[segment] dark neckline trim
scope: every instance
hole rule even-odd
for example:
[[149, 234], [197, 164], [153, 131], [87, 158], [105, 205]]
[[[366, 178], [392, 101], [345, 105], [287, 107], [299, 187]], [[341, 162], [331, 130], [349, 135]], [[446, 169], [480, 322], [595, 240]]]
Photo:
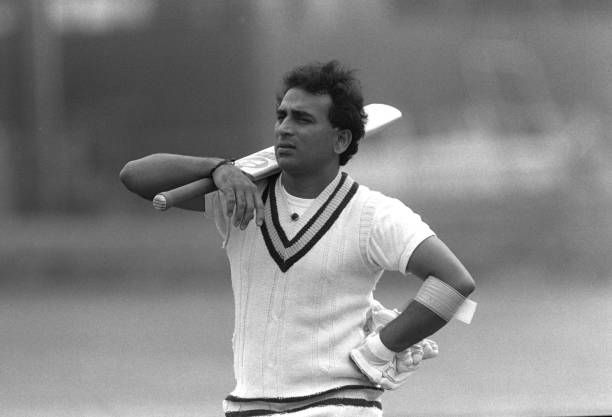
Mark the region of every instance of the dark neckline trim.
[[285, 248], [289, 247], [300, 239], [321, 215], [333, 199], [344, 184], [348, 176], [345, 172], [341, 172], [341, 179], [331, 194], [318, 210], [298, 232], [293, 239], [289, 240], [280, 224], [278, 213], [277, 200], [274, 190], [278, 177], [274, 178], [270, 187], [271, 191], [270, 196], [270, 208], [271, 208], [273, 224]]
[[[267, 208], [269, 205], [270, 215], [272, 221], [271, 230], [269, 230], [266, 220], [261, 228], [263, 238], [269, 253], [281, 270], [282, 272], [286, 272], [291, 266], [308, 253], [308, 252], [323, 236], [328, 231], [357, 191], [359, 185], [353, 181], [343, 197], [338, 195], [348, 178], [347, 173], [341, 173], [341, 178], [331, 194], [316, 212], [302, 228], [294, 238], [289, 241], [280, 224], [276, 202], [275, 187], [278, 176], [273, 177], [269, 182], [263, 194], [263, 199]], [[303, 246], [293, 255], [285, 259], [283, 255], [276, 248], [270, 233], [274, 233], [280, 240], [285, 249], [300, 245], [300, 239], [322, 216], [326, 215], [325, 211], [331, 202], [339, 198], [342, 198], [338, 205], [328, 216], [329, 216], [324, 222], [315, 232], [312, 238], [303, 244]]]

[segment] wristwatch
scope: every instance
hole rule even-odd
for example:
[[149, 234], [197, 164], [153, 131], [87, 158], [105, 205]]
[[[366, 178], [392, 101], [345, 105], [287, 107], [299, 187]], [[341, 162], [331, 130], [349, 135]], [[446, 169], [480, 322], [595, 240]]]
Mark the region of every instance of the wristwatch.
[[223, 159], [223, 160], [216, 164], [211, 170], [209, 176], [212, 178], [214, 171], [220, 167], [224, 165], [230, 165], [234, 166], [235, 164], [234, 160], [232, 159]]

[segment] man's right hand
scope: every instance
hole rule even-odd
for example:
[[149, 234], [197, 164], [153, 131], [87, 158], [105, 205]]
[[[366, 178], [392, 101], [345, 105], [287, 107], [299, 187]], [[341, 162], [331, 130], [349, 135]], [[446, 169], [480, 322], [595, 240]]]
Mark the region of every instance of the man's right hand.
[[262, 226], [264, 217], [264, 206], [256, 185], [238, 168], [230, 164], [224, 164], [215, 169], [213, 173], [212, 179], [217, 188], [218, 188], [225, 203], [228, 218], [230, 218], [234, 226], [244, 230], [250, 221], [255, 217], [257, 226]]

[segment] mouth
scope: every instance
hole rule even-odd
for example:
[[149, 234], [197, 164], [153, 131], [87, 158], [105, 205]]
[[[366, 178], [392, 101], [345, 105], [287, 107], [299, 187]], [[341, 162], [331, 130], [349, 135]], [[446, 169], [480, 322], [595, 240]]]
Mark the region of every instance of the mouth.
[[276, 145], [276, 150], [277, 156], [293, 152], [295, 150], [295, 146], [292, 145], [288, 143], [280, 143]]

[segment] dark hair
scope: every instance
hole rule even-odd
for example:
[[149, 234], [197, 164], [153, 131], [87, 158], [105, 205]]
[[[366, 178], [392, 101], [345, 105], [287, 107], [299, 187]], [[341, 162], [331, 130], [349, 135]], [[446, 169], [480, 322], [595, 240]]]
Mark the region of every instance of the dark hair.
[[339, 157], [339, 165], [345, 165], [352, 156], [357, 153], [359, 140], [364, 136], [367, 116], [363, 109], [363, 98], [359, 81], [354, 75], [355, 71], [343, 68], [338, 61], [334, 60], [326, 63], [314, 63], [298, 67], [287, 73], [284, 78], [282, 90], [277, 96], [277, 104], [279, 104], [287, 91], [293, 88], [299, 88], [312, 94], [323, 95], [328, 94], [332, 101], [328, 116], [332, 126], [342, 129], [350, 129], [352, 136], [352, 140], [349, 146]]

